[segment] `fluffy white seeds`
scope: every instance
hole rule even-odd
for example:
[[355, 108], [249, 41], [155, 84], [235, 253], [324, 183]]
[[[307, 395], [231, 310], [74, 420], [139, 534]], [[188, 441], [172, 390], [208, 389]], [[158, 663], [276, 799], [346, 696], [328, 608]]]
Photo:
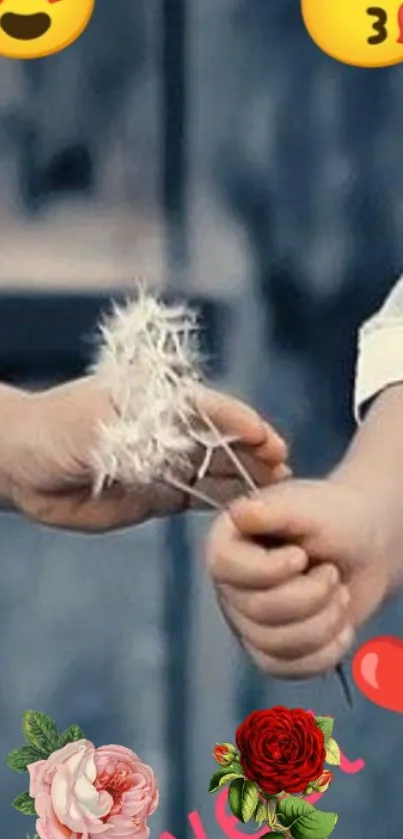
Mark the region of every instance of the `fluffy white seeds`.
[[115, 421], [101, 428], [99, 442], [93, 458], [96, 476], [96, 490], [100, 490], [104, 484], [117, 480], [127, 485], [152, 483], [156, 479], [161, 480], [183, 469], [188, 463], [189, 455], [197, 444], [192, 430], [196, 414], [195, 396], [201, 377], [196, 314], [184, 306], [168, 306], [141, 291], [137, 300], [122, 307], [115, 307], [112, 315], [100, 327], [101, 340], [94, 372], [110, 393], [116, 415]]

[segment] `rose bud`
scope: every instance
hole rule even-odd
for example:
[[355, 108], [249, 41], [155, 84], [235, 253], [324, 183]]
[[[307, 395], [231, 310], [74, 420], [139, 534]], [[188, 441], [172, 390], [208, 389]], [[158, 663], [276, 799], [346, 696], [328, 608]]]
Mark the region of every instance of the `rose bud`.
[[320, 777], [313, 783], [311, 784], [309, 789], [309, 793], [314, 792], [325, 793], [323, 792], [327, 791], [333, 779], [333, 772], [327, 769], [322, 772]]
[[333, 779], [333, 772], [329, 770], [324, 770], [324, 771], [316, 783], [317, 783], [319, 792], [325, 792], [329, 787]]
[[237, 756], [237, 752], [235, 748], [232, 744], [225, 743], [221, 744], [216, 744], [213, 752], [213, 756], [217, 763], [223, 766], [229, 766], [234, 761]]

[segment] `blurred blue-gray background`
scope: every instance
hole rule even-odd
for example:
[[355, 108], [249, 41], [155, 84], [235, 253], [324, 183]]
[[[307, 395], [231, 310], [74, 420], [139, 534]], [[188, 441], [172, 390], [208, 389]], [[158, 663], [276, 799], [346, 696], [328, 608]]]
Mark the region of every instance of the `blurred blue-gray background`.
[[[351, 393], [357, 325], [381, 302], [403, 264], [403, 68], [360, 70], [340, 65], [319, 52], [303, 29], [297, 0], [138, 0], [134, 3], [98, 0], [93, 20], [81, 40], [58, 56], [28, 63], [0, 59], [0, 371], [2, 378], [36, 386], [80, 372], [80, 335], [60, 350], [61, 336], [92, 326], [102, 302], [141, 275], [154, 287], [203, 298], [213, 304], [212, 332], [225, 340], [213, 343], [212, 375], [216, 383], [254, 402], [290, 438], [296, 470], [303, 475], [323, 475], [341, 454], [352, 432]], [[168, 830], [179, 839], [192, 835], [185, 816], [200, 809], [208, 837], [218, 838], [213, 799], [207, 795], [214, 742], [233, 739], [235, 728], [251, 710], [277, 703], [301, 706], [336, 716], [337, 738], [349, 758], [364, 758], [367, 768], [357, 776], [338, 775], [325, 801], [340, 814], [338, 830], [343, 838], [396, 836], [401, 825], [401, 797], [403, 721], [356, 696], [354, 712], [347, 711], [336, 679], [290, 686], [261, 678], [240, 654], [220, 616], [203, 569], [203, 543], [209, 516], [148, 525], [116, 535], [87, 538], [49, 531], [12, 516], [1, 517], [0, 666], [1, 754], [19, 745], [21, 715], [27, 707], [49, 712], [61, 727], [76, 721], [99, 746], [112, 741], [130, 746], [155, 768], [162, 802], [151, 824], [152, 837]], [[7, 839], [21, 839], [32, 825], [9, 806], [25, 779], [1, 767], [0, 823]], [[403, 614], [397, 601], [368, 626], [360, 639], [383, 632], [400, 634]]]

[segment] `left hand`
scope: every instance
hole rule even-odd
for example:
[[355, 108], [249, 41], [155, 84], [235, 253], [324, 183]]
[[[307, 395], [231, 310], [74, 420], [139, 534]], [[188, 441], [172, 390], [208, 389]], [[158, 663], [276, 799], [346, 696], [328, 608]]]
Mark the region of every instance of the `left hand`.
[[[164, 485], [127, 489], [117, 483], [94, 498], [92, 494], [93, 477], [90, 462], [90, 455], [95, 444], [99, 423], [112, 419], [112, 409], [107, 393], [94, 377], [87, 377], [40, 393], [26, 394], [16, 401], [15, 416], [7, 445], [7, 461], [9, 465], [9, 479], [13, 504], [32, 519], [55, 527], [88, 532], [100, 532], [136, 524], [152, 517], [170, 515], [199, 505], [182, 493]], [[285, 478], [290, 472], [285, 465], [288, 449], [281, 437], [253, 410], [238, 400], [215, 391], [202, 388], [199, 403], [223, 434], [236, 436], [239, 441], [236, 445], [237, 452], [258, 484], [262, 485]], [[228, 456], [217, 450], [199, 488], [223, 504], [245, 491], [245, 487]], [[194, 474], [203, 454], [197, 451], [194, 460]]]

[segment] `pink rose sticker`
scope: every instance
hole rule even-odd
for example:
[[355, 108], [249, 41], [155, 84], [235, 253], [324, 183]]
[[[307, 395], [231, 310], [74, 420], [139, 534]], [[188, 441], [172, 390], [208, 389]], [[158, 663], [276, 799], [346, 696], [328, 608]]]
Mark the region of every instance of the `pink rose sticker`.
[[28, 712], [24, 715], [23, 729], [28, 745], [9, 753], [7, 760], [9, 766], [19, 772], [27, 770], [29, 777], [29, 790], [17, 796], [12, 805], [23, 814], [36, 816], [36, 832], [40, 839], [149, 839], [148, 819], [157, 809], [159, 797], [156, 779], [153, 770], [136, 753], [120, 745], [109, 745], [98, 748], [83, 736], [79, 726], [72, 726], [60, 736], [52, 719], [43, 714]]
[[40, 839], [94, 839], [101, 836], [105, 839], [147, 839], [150, 833], [146, 822], [158, 806], [158, 789], [153, 771], [132, 750], [116, 745], [105, 746], [98, 749], [89, 741], [81, 740], [56, 751], [46, 760], [29, 765], [30, 784], [29, 793], [34, 800], [38, 817], [36, 829]]

